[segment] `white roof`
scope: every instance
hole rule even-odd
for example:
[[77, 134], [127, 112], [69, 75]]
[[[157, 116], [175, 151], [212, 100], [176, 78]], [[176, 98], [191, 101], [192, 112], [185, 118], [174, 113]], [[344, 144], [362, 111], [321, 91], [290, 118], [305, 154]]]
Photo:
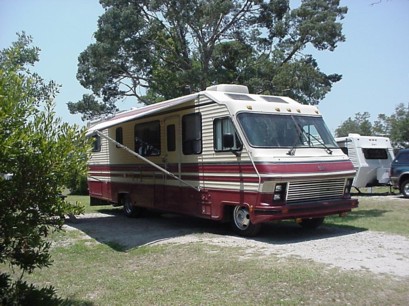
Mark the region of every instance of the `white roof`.
[[359, 134], [350, 133], [348, 136], [340, 137], [335, 138], [336, 142], [340, 143], [345, 142], [349, 142], [354, 143], [356, 147], [367, 148], [392, 148], [390, 140], [388, 137], [378, 136], [363, 136]]
[[226, 105], [233, 114], [241, 110], [250, 110], [258, 112], [270, 112], [285, 113], [319, 115], [318, 109], [314, 106], [301, 104], [288, 97], [249, 94], [246, 86], [238, 85], [222, 84], [209, 87], [204, 91], [146, 106], [117, 114], [110, 118], [99, 122], [89, 128], [87, 135], [92, 134], [95, 130], [100, 130], [139, 118], [144, 117], [159, 112], [164, 109], [194, 100], [203, 94], [217, 103]]

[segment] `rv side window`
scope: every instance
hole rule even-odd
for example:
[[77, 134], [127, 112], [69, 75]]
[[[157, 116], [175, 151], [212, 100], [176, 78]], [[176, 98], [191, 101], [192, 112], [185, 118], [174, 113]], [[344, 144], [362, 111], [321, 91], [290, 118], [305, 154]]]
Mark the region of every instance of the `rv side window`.
[[[219, 118], [214, 120], [213, 125], [214, 149], [216, 152], [229, 151], [237, 151], [242, 149], [242, 144], [235, 130], [233, 123], [229, 117]], [[224, 135], [233, 135], [233, 146], [231, 147], [226, 146], [223, 142]]]
[[99, 135], [95, 135], [93, 136], [92, 137], [93, 142], [92, 144], [93, 148], [92, 146], [92, 152], [100, 152], [101, 150], [101, 139]]
[[156, 156], [160, 155], [161, 151], [160, 128], [160, 121], [151, 121], [153, 122], [148, 122], [140, 124], [135, 125], [134, 136], [135, 134], [135, 152], [136, 152], [143, 156]]
[[388, 159], [387, 149], [377, 149], [363, 148], [362, 150], [364, 154], [365, 159]]
[[195, 113], [193, 114], [185, 115], [182, 119], [182, 134], [183, 150], [183, 154], [187, 155], [196, 154], [200, 154], [202, 151], [202, 134], [201, 113]]
[[[116, 127], [115, 133], [116, 139], [115, 139], [118, 143], [123, 144], [123, 131], [122, 127], [118, 127], [117, 129]], [[118, 144], [116, 147], [119, 148]]]

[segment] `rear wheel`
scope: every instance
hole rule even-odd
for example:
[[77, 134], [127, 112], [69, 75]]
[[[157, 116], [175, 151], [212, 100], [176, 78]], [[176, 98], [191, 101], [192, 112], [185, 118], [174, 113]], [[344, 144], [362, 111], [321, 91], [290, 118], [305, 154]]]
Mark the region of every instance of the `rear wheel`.
[[123, 205], [123, 209], [125, 216], [133, 218], [138, 217], [142, 214], [143, 210], [143, 208], [134, 206], [129, 195], [123, 195], [121, 198], [121, 204]]
[[261, 228], [261, 224], [254, 224], [250, 221], [250, 217], [249, 212], [247, 208], [243, 206], [235, 206], [232, 212], [232, 226], [235, 232], [241, 236], [250, 237], [254, 236], [258, 234]]
[[300, 223], [299, 223], [303, 228], [310, 229], [315, 229], [322, 225], [324, 221], [324, 217], [320, 218], [308, 218], [302, 219]]
[[409, 179], [406, 179], [408, 180], [403, 181], [401, 185], [400, 186], [400, 190], [401, 192], [405, 198], [409, 198]]

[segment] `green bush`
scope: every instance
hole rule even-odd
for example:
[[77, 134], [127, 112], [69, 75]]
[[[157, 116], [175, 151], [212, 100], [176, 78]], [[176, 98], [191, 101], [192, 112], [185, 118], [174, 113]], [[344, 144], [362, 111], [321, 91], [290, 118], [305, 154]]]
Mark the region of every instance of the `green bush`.
[[[60, 196], [64, 187], [68, 185], [74, 173], [85, 174], [89, 146], [85, 134], [85, 129], [70, 125], [55, 117], [54, 106], [54, 98], [58, 91], [58, 86], [53, 82], [46, 83], [40, 76], [26, 68], [38, 61], [38, 48], [30, 46], [32, 39], [23, 33], [11, 47], [0, 51], [0, 227], [0, 264], [4, 263], [10, 265], [13, 271], [20, 271], [21, 275], [10, 278], [4, 273], [1, 278], [2, 295], [6, 300], [2, 303], [18, 305], [38, 300], [43, 306], [54, 293], [53, 288], [37, 289], [21, 280], [25, 274], [50, 265], [51, 261], [49, 252], [50, 242], [45, 239], [52, 231], [60, 230], [64, 223], [66, 215], [78, 210], [79, 205], [70, 205]], [[14, 284], [10, 279], [18, 279]], [[46, 299], [43, 304], [41, 295]]]

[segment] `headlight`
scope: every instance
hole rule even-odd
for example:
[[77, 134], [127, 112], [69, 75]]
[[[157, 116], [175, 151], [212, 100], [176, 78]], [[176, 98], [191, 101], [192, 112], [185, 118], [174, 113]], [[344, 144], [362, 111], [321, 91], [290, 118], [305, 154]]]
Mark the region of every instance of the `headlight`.
[[287, 184], [285, 183], [279, 183], [275, 185], [273, 196], [273, 201], [284, 201], [286, 196], [286, 188]]

